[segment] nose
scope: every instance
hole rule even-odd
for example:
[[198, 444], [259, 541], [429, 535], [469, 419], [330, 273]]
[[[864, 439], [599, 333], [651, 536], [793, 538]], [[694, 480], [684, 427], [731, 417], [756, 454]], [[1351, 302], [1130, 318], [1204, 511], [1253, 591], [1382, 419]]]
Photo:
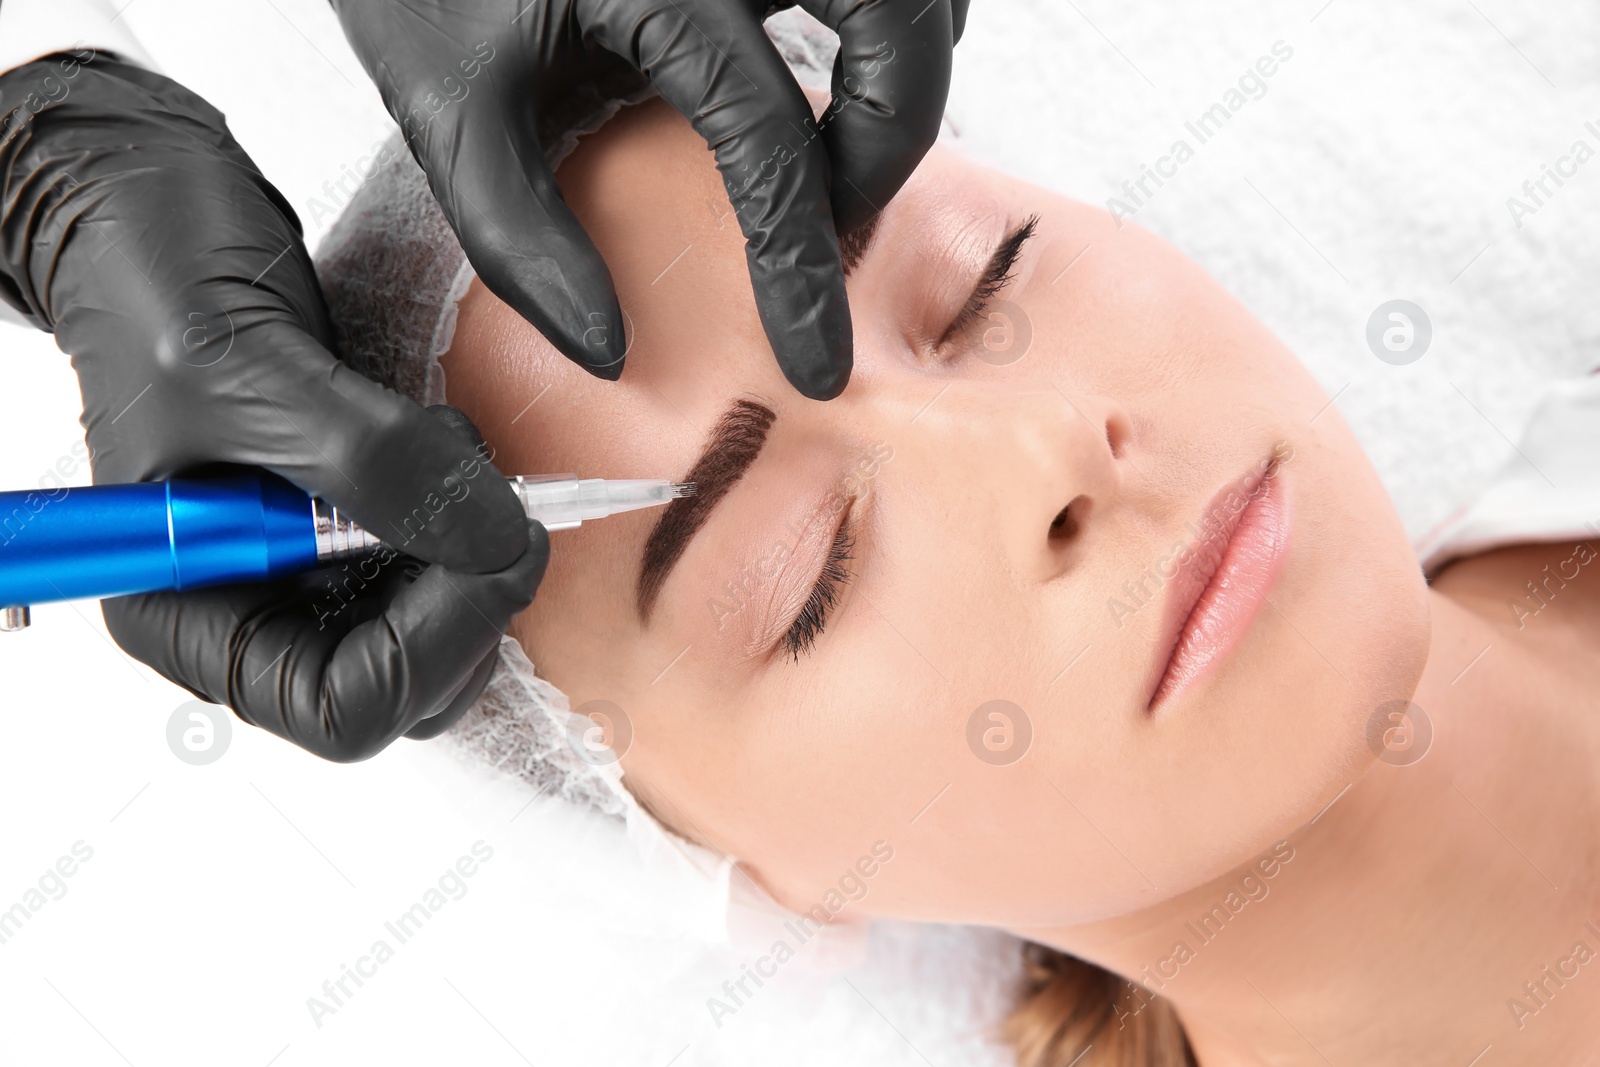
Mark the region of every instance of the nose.
[[1059, 405], [1046, 403], [1033, 417], [1038, 420], [1030, 432], [1019, 428], [1035, 446], [1026, 450], [1027, 462], [1035, 466], [1036, 492], [1021, 494], [1013, 520], [1018, 524], [1017, 563], [1043, 581], [1068, 572], [1083, 558], [1088, 545], [1105, 527], [1111, 506], [1123, 489], [1123, 483], [1131, 469], [1126, 456], [1132, 436], [1131, 419], [1122, 407], [1106, 396], [1058, 394]]
[[1055, 388], [990, 393], [969, 387], [959, 399], [949, 395], [941, 400], [940, 437], [949, 434], [942, 450], [951, 476], [969, 481], [967, 492], [982, 498], [984, 538], [1000, 545], [1013, 572], [1021, 579], [1044, 582], [1063, 575], [1078, 566], [1110, 517], [1130, 475], [1133, 424], [1126, 410], [1111, 398]]

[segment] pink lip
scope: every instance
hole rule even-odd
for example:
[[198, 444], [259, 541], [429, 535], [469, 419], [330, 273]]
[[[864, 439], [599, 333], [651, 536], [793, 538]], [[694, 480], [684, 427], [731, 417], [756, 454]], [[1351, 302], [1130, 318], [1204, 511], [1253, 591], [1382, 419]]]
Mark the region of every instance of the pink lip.
[[[1173, 591], [1167, 602], [1159, 654], [1161, 666], [1146, 707], [1147, 713], [1206, 675], [1230, 654], [1251, 626], [1281, 568], [1289, 535], [1290, 519], [1283, 477], [1275, 457], [1254, 487], [1248, 477], [1229, 482], [1210, 499], [1196, 528], [1198, 533], [1172, 579]], [[1228, 504], [1229, 493], [1250, 494], [1244, 507]]]

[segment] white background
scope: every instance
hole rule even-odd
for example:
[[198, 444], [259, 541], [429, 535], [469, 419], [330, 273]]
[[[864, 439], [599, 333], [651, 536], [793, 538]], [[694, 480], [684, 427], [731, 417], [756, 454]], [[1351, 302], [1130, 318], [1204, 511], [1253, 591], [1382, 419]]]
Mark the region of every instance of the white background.
[[[483, 787], [443, 766], [437, 749], [405, 742], [361, 766], [328, 766], [243, 725], [219, 763], [198, 769], [177, 761], [165, 745], [167, 718], [189, 697], [114, 649], [93, 603], [36, 606], [31, 631], [1, 636], [0, 910], [15, 902], [79, 839], [94, 855], [0, 952], [0, 1060], [86, 1064], [542, 1063], [968, 1063], [985, 1061], [977, 1046], [926, 1043], [938, 975], [962, 974], [967, 943], [906, 940], [894, 967], [769, 998], [764, 1027], [708, 1037], [698, 1016], [707, 987], [685, 980], [676, 914], [634, 896], [614, 834], [538, 803], [510, 782]], [[1209, 268], [1303, 356], [1364, 438], [1414, 534], [1422, 533], [1504, 461], [1542, 381], [1595, 365], [1600, 161], [1593, 162], [1519, 230], [1504, 202], [1567, 148], [1600, 113], [1600, 17], [1589, 4], [1454, 0], [1402, 5], [1355, 0], [1126, 5], [1105, 0], [975, 0], [949, 113], [971, 147], [1025, 177], [1100, 203], [1157, 156], [1278, 39], [1295, 48], [1294, 60], [1137, 216]], [[236, 136], [309, 223], [308, 202], [388, 131], [388, 120], [321, 0], [132, 0], [124, 16], [162, 68], [222, 108]], [[0, 487], [30, 488], [80, 441], [76, 379], [47, 336], [1, 326], [0, 393], [6, 418]], [[467, 888], [337, 1013], [315, 1027], [305, 1005], [480, 838], [496, 850]], [[1361, 340], [1369, 312], [1394, 296], [1418, 301], [1434, 318], [1434, 352], [1411, 368], [1380, 365]], [[982, 989], [975, 1014], [994, 1011], [995, 990]]]

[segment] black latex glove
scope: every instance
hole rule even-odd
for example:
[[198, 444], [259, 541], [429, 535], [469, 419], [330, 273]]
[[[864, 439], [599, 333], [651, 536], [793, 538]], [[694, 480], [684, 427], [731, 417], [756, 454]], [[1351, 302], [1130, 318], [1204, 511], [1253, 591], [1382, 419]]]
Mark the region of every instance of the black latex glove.
[[952, 49], [964, 26], [968, 0], [798, 0], [800, 6], [840, 34], [841, 49], [833, 74], [833, 102], [819, 127], [800, 88], [760, 25], [768, 14], [797, 5], [789, 0], [331, 0], [350, 42], [406, 137], [473, 266], [486, 285], [570, 357], [602, 378], [621, 374], [626, 337], [608, 268], [560, 195], [541, 150], [540, 130], [650, 82], [712, 146], [744, 234], [757, 308], [785, 376], [808, 397], [828, 400], [843, 391], [851, 371], [853, 340], [837, 238], [862, 224], [897, 192], [936, 138], [949, 86]]
[[[79, 375], [94, 479], [99, 484], [159, 479], [240, 464], [267, 468], [333, 503], [381, 537], [413, 518], [405, 552], [362, 582], [336, 570], [337, 597], [323, 573], [288, 582], [126, 597], [102, 602], [106, 626], [121, 647], [177, 684], [323, 757], [340, 761], [367, 758], [406, 732], [429, 735], [459, 716], [487, 679], [502, 630], [530, 602], [546, 563], [548, 542], [543, 528], [527, 521], [512, 491], [487, 463], [466, 480], [476, 440], [463, 418], [438, 416], [358, 375], [330, 355], [331, 327], [294, 212], [229, 135], [222, 114], [167, 77], [86, 52], [88, 62], [52, 56], [0, 76], [0, 297], [54, 334]], [[429, 496], [452, 501], [424, 524]]]

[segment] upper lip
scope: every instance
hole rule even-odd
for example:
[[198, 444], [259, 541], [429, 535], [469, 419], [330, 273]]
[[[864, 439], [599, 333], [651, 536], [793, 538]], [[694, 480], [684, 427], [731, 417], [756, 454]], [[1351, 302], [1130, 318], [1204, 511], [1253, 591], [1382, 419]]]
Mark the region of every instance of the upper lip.
[[[1147, 710], [1164, 678], [1182, 633], [1197, 604], [1211, 583], [1236, 532], [1244, 512], [1274, 472], [1275, 460], [1248, 495], [1244, 504], [1227, 514], [1226, 501], [1229, 493], [1240, 490], [1249, 478], [1248, 474], [1228, 481], [1207, 500], [1194, 527], [1199, 531], [1199, 537], [1184, 544], [1190, 555], [1171, 578], [1171, 593], [1166, 599], [1157, 648], [1160, 654], [1147, 689]], [[1209, 525], [1219, 513], [1225, 514], [1220, 523]]]

